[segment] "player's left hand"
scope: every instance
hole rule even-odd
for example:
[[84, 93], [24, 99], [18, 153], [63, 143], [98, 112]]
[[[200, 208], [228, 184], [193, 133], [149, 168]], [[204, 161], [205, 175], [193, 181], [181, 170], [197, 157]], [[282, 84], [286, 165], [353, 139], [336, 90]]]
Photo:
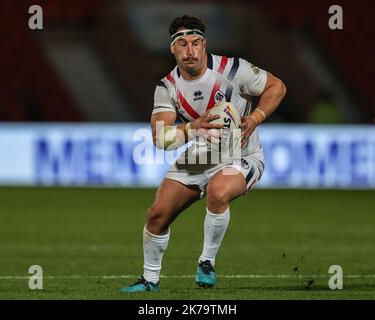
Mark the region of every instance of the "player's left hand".
[[241, 116], [241, 122], [240, 127], [242, 132], [241, 133], [241, 148], [244, 148], [248, 143], [250, 135], [252, 134], [256, 127], [257, 126], [254, 120], [251, 118], [247, 116], [243, 116], [242, 118]]

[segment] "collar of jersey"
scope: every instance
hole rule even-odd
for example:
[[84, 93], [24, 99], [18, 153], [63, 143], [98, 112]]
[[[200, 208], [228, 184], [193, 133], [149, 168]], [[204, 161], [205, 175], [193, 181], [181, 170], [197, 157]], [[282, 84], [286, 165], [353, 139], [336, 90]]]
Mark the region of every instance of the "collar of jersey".
[[188, 80], [184, 79], [182, 75], [180, 76], [180, 80], [186, 83], [191, 84], [199, 82], [203, 80], [208, 76], [210, 70], [207, 66], [207, 68], [204, 74], [198, 78], [194, 80]]

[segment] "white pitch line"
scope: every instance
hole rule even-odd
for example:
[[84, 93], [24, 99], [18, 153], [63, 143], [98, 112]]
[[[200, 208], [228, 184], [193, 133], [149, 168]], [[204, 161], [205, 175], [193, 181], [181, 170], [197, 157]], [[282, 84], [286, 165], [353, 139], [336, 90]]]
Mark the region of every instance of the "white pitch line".
[[[274, 278], [277, 279], [281, 278], [292, 279], [315, 278], [329, 278], [331, 275], [317, 274], [298, 275], [276, 274], [250, 274], [246, 275], [218, 275], [219, 278], [224, 278], [255, 279], [253, 278], [260, 279], [270, 279]], [[72, 275], [70, 276], [43, 276], [43, 279], [122, 279], [137, 278], [140, 276], [134, 275], [110, 275], [92, 276]], [[186, 279], [195, 278], [195, 275], [161, 275], [160, 278], [169, 279]], [[375, 278], [375, 274], [361, 275], [357, 274], [353, 274], [345, 275], [344, 273], [343, 278]], [[0, 279], [7, 280], [29, 279], [31, 276], [0, 276]]]

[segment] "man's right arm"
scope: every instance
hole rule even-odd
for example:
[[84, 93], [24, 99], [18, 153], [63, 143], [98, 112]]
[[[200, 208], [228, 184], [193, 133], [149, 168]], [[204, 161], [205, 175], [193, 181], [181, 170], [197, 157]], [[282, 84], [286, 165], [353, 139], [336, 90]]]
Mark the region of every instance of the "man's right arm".
[[221, 115], [208, 115], [209, 111], [206, 112], [198, 118], [191, 122], [174, 126], [176, 119], [176, 112], [160, 112], [152, 115], [151, 120], [153, 142], [156, 147], [160, 149], [171, 150], [175, 149], [183, 145], [190, 140], [197, 134], [200, 134], [210, 136], [209, 129], [220, 129], [224, 126], [221, 124], [209, 123], [213, 120], [218, 119]]
[[210, 123], [211, 121], [220, 117], [219, 115], [208, 115], [209, 110], [193, 121], [185, 124], [174, 125], [177, 117], [176, 111], [172, 100], [168, 93], [167, 89], [163, 86], [157, 86], [155, 91], [154, 100], [154, 109], [151, 118], [151, 122], [153, 141], [156, 147], [160, 149], [171, 150], [175, 149], [183, 145], [194, 137], [198, 133], [202, 130], [203, 135], [207, 133], [207, 130], [215, 128], [220, 129], [223, 125]]
[[[168, 149], [169, 146], [165, 143], [165, 135], [166, 131], [174, 125], [176, 121], [177, 116], [175, 107], [166, 85], [163, 81], [159, 81], [161, 82], [156, 86], [154, 96], [154, 106], [151, 118], [151, 124], [152, 130], [153, 142], [156, 147], [160, 149]], [[166, 137], [169, 138], [170, 134]]]
[[164, 130], [161, 126], [172, 126], [176, 121], [176, 113], [172, 111], [171, 112], [167, 111], [163, 112], [161, 112], [153, 114], [152, 113], [151, 120], [152, 133], [153, 141], [154, 145], [158, 148], [163, 148], [163, 146], [161, 146], [159, 142], [160, 140], [159, 135], [160, 137], [160, 130]]

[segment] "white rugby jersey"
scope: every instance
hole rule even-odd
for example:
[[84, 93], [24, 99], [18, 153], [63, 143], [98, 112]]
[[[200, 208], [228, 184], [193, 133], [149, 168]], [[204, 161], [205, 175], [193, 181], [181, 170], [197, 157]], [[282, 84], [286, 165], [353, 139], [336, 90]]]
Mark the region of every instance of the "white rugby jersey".
[[[241, 116], [249, 115], [251, 111], [251, 96], [258, 96], [263, 92], [267, 78], [267, 72], [240, 58], [230, 58], [223, 56], [214, 55], [208, 53], [208, 67], [205, 73], [198, 79], [190, 81], [184, 79], [181, 75], [177, 66], [165, 77], [160, 81], [156, 87], [154, 97], [154, 105], [152, 114], [168, 111], [176, 112], [179, 119], [184, 122], [189, 122], [194, 120], [216, 104], [223, 101], [230, 102], [237, 108]], [[259, 136], [256, 129], [250, 137], [248, 145], [241, 152], [244, 157], [255, 152], [262, 152], [259, 140]], [[196, 148], [203, 151], [202, 146], [207, 145], [206, 141], [202, 141], [202, 137], [196, 137], [189, 150]]]

